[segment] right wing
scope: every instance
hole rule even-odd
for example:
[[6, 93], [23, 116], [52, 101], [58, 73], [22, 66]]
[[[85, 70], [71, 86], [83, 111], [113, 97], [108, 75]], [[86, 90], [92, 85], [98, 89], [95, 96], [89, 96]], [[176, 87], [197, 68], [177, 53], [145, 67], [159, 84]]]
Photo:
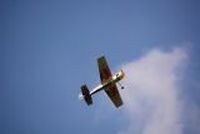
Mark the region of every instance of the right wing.
[[104, 56], [101, 57], [97, 59], [99, 71], [100, 75], [101, 83], [103, 83], [112, 77], [112, 74], [110, 70], [106, 60]]

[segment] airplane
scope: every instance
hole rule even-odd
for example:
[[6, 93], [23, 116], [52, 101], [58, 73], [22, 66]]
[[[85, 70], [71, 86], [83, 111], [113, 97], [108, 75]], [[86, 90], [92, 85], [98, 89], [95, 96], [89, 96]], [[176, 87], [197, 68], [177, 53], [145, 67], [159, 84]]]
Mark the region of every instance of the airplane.
[[101, 84], [97, 85], [92, 91], [89, 91], [88, 87], [85, 84], [81, 86], [81, 94], [80, 92], [79, 97], [81, 100], [85, 100], [88, 106], [89, 105], [93, 104], [93, 102], [92, 95], [93, 95], [98, 92], [102, 90], [104, 90], [115, 106], [117, 108], [124, 104], [123, 103], [123, 102], [120, 95], [116, 84], [120, 84], [118, 85], [122, 88], [120, 89], [124, 89], [124, 87], [118, 82], [124, 78], [125, 74], [123, 71], [124, 70], [121, 70], [117, 73], [114, 75], [113, 76], [110, 70], [105, 57], [103, 56], [102, 56], [97, 59], [97, 60], [100, 76]]

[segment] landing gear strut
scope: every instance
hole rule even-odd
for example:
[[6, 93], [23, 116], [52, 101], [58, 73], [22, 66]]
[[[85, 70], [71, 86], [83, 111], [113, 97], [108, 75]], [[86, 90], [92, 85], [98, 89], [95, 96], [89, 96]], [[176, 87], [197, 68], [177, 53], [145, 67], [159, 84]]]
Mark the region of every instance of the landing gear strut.
[[121, 89], [124, 89], [124, 86], [120, 85], [122, 84], [118, 82], [119, 85]]

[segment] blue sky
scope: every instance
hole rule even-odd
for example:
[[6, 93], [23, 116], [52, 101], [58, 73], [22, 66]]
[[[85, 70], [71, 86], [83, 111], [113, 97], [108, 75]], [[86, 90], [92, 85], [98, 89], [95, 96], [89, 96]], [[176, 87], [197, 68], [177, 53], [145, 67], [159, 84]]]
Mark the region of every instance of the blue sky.
[[[78, 96], [81, 84], [85, 83], [91, 88], [95, 86], [99, 81], [99, 76], [96, 64], [96, 58], [101, 55], [106, 55], [111, 69], [116, 69], [119, 65], [136, 60], [144, 54], [154, 48], [158, 48], [168, 52], [174, 47], [185, 47], [189, 56], [189, 60], [184, 77], [185, 82], [183, 86], [187, 99], [195, 103], [198, 108], [200, 108], [199, 86], [200, 76], [200, 66], [199, 62], [200, 40], [200, 16], [199, 1], [191, 0], [172, 0], [166, 1], [162, 0], [144, 1], [66, 1], [57, 0], [57, 1], [38, 0], [34, 1], [30, 0], [6, 0], [0, 2], [0, 49], [1, 61], [0, 72], [1, 77], [0, 100], [0, 132], [5, 134], [22, 133], [61, 133], [117, 133], [128, 124], [127, 118], [121, 116], [124, 108], [117, 110], [105, 99], [106, 97], [101, 93], [95, 96], [95, 105], [88, 107], [82, 102], [78, 101]], [[100, 111], [111, 116], [104, 116], [100, 119], [96, 117], [99, 113], [99, 105], [106, 110]], [[193, 133], [189, 126], [185, 128], [183, 133]], [[99, 101], [105, 101], [103, 107]]]

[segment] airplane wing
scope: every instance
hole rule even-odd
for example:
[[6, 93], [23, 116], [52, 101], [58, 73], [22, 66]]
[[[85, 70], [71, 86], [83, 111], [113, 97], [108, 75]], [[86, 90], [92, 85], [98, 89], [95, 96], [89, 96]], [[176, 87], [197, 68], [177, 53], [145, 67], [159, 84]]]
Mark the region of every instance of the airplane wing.
[[[101, 57], [97, 59], [98, 63], [98, 64], [100, 76], [101, 82], [102, 84], [108, 80], [112, 77], [112, 74], [109, 68], [106, 60], [104, 56]], [[108, 96], [114, 104], [117, 107], [121, 106], [123, 103], [118, 90], [116, 84], [113, 84], [111, 85], [107, 87], [106, 87], [105, 91]]]
[[123, 103], [120, 95], [117, 87], [116, 84], [112, 84], [111, 86], [107, 87], [107, 90], [105, 90], [106, 93], [109, 97], [115, 106], [118, 107], [122, 105]]
[[98, 65], [100, 76], [101, 82], [102, 84], [106, 81], [110, 79], [112, 76], [112, 74], [109, 68], [106, 60], [104, 56], [101, 57], [97, 59]]

